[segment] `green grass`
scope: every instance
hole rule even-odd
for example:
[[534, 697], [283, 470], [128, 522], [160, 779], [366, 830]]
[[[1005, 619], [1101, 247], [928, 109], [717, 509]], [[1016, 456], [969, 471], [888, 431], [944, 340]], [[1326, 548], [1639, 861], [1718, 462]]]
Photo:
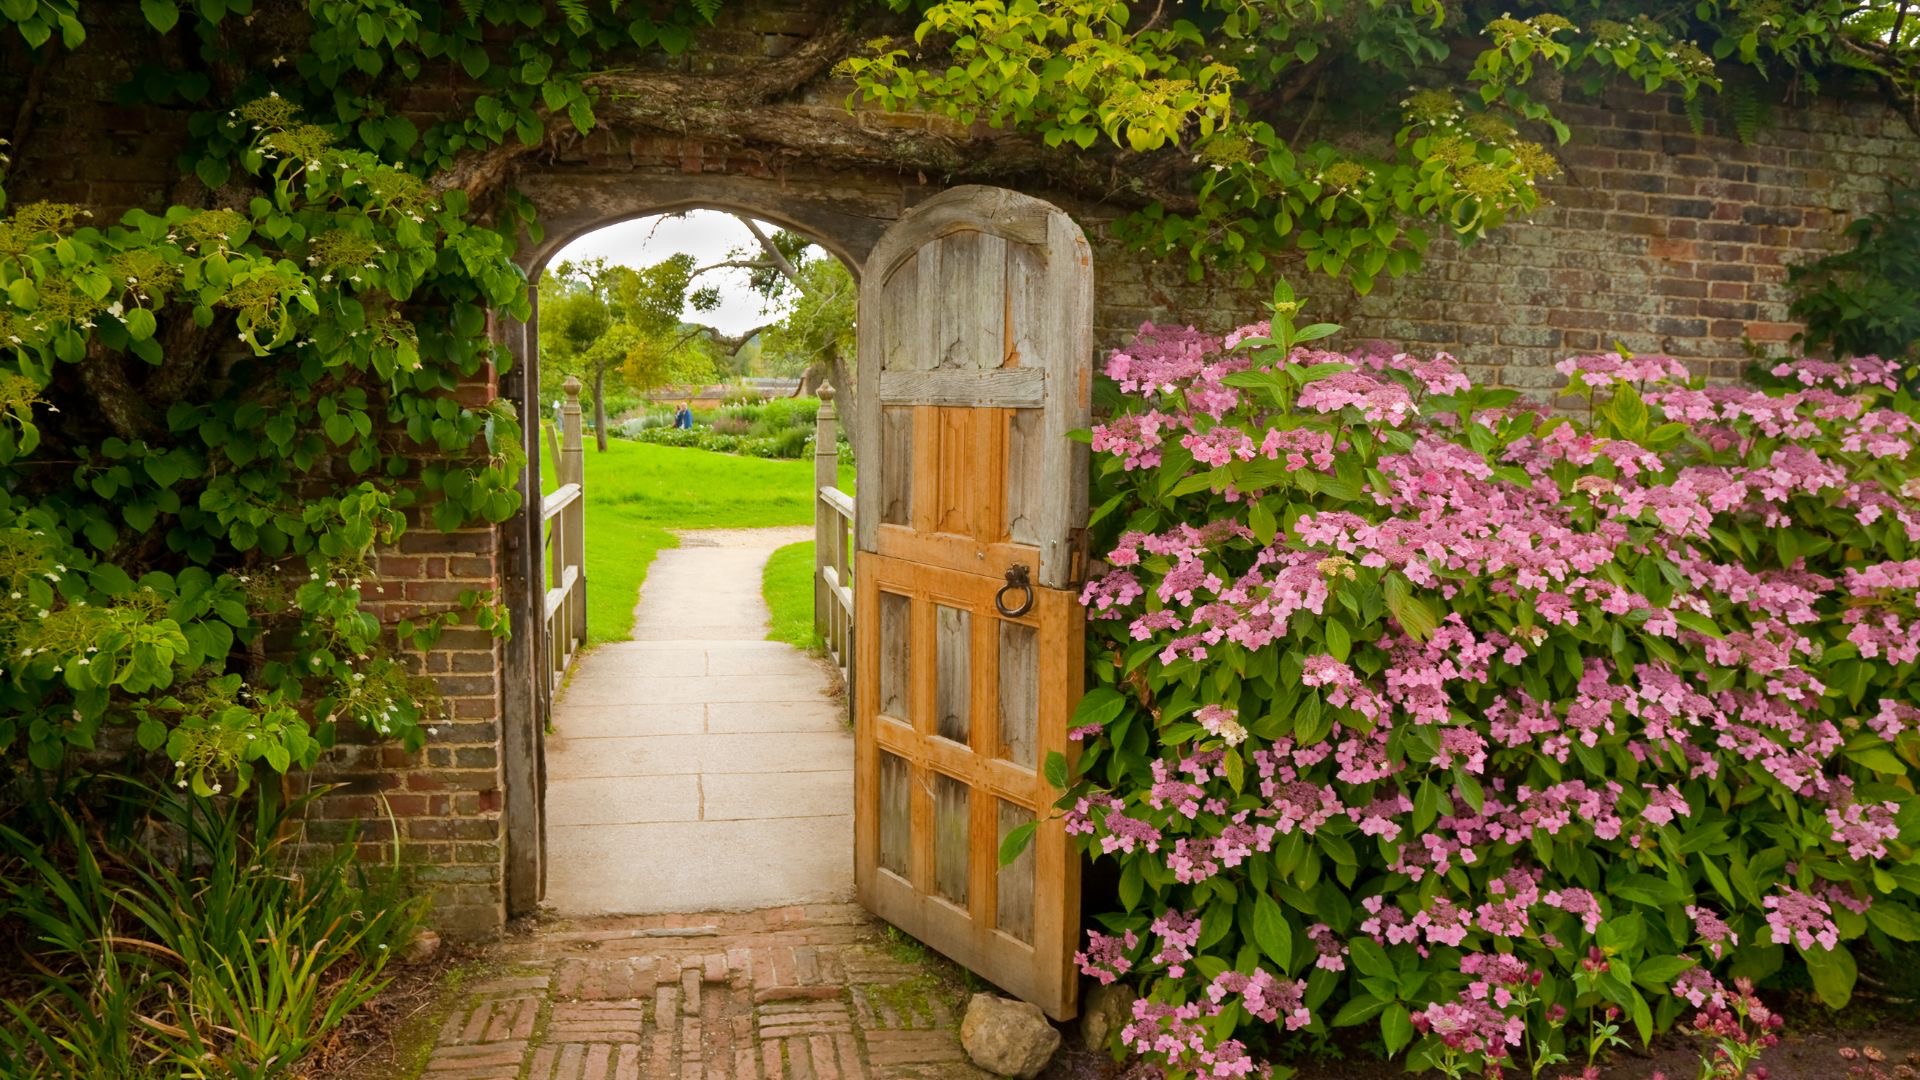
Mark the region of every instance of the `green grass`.
[[[615, 440], [603, 454], [589, 446], [585, 453], [586, 525], [586, 569], [588, 580], [588, 631], [590, 643], [625, 640], [631, 637], [634, 606], [648, 567], [658, 551], [678, 546], [673, 529], [775, 527], [813, 523], [812, 460], [773, 460]], [[557, 487], [551, 462], [543, 454], [543, 490]], [[852, 468], [841, 466], [839, 487], [852, 491]]]
[[821, 646], [814, 629], [814, 572], [815, 544], [811, 541], [803, 541], [779, 548], [770, 557], [763, 575], [762, 591], [771, 613], [770, 640], [786, 642], [803, 649], [816, 650]]

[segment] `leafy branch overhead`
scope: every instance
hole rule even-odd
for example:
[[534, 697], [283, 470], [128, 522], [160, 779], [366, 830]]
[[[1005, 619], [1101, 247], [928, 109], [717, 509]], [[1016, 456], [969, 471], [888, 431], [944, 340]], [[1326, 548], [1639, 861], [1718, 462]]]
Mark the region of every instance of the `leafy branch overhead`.
[[1552, 110], [1563, 86], [1592, 94], [1613, 80], [1694, 100], [1735, 73], [1811, 90], [1836, 72], [1868, 75], [1920, 125], [1920, 19], [1907, 19], [1909, 0], [1823, 0], [1789, 10], [1770, 0], [1705, 0], [1692, 7], [1551, 2], [1496, 12], [1489, 4], [1445, 6], [1435, 0], [1205, 0], [1173, 9], [1094, 0], [946, 0], [925, 8], [910, 38], [881, 38], [841, 65], [865, 103], [1035, 133], [1049, 146], [1101, 151], [1112, 159], [1113, 195], [1151, 191], [1157, 198], [1127, 222], [1127, 235], [1155, 255], [1184, 255], [1196, 276], [1219, 264], [1248, 279], [1263, 273], [1277, 252], [1298, 250], [1312, 269], [1345, 277], [1364, 292], [1381, 272], [1400, 275], [1415, 267], [1435, 230], [1470, 241], [1540, 203], [1540, 184], [1559, 172], [1552, 148], [1578, 137]]

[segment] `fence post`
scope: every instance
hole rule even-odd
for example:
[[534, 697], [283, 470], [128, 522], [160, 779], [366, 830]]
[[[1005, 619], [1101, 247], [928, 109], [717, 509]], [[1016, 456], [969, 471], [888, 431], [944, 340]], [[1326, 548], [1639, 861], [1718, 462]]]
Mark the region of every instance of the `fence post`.
[[831, 644], [833, 612], [837, 609], [837, 600], [830, 593], [822, 570], [827, 566], [836, 564], [835, 554], [840, 534], [839, 514], [819, 497], [822, 489], [837, 486], [838, 468], [837, 414], [833, 403], [835, 391], [829, 383], [823, 382], [818, 390], [820, 404], [817, 412], [814, 457], [814, 504], [816, 524], [814, 632], [819, 640]]
[[587, 615], [584, 559], [585, 533], [584, 450], [580, 398], [582, 382], [570, 374], [563, 384], [565, 399], [562, 409], [562, 447], [556, 467], [558, 480], [562, 485], [572, 483], [580, 486], [582, 495], [561, 512], [564, 519], [564, 565], [577, 568], [577, 586], [568, 596], [568, 628], [572, 636], [571, 647], [585, 643]]

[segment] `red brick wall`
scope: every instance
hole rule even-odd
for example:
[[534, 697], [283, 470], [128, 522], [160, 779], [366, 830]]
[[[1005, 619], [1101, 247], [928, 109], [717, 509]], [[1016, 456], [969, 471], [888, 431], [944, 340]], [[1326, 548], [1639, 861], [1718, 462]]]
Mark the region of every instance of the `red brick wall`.
[[[1416, 350], [1447, 349], [1469, 364], [1478, 379], [1538, 392], [1564, 384], [1551, 365], [1569, 354], [1623, 344], [1637, 352], [1665, 352], [1684, 359], [1700, 373], [1733, 378], [1745, 367], [1749, 343], [1779, 351], [1800, 328], [1787, 315], [1787, 266], [1846, 246], [1841, 233], [1848, 222], [1883, 205], [1889, 180], [1920, 177], [1920, 138], [1897, 114], [1876, 103], [1823, 99], [1810, 109], [1776, 109], [1775, 125], [1744, 145], [1716, 121], [1696, 136], [1678, 101], [1619, 91], [1598, 102], [1563, 101], [1558, 107], [1577, 135], [1561, 152], [1566, 176], [1545, 188], [1546, 203], [1527, 220], [1514, 221], [1472, 247], [1436, 240], [1421, 271], [1405, 279], [1383, 279], [1371, 295], [1360, 298], [1340, 283], [1298, 271], [1288, 277], [1313, 298], [1310, 315], [1343, 324], [1352, 336], [1396, 341]], [[1141, 265], [1110, 245], [1100, 250], [1101, 337], [1118, 342], [1143, 319], [1201, 320], [1218, 329], [1258, 311], [1258, 297], [1217, 283], [1189, 284], [1179, 275]]]

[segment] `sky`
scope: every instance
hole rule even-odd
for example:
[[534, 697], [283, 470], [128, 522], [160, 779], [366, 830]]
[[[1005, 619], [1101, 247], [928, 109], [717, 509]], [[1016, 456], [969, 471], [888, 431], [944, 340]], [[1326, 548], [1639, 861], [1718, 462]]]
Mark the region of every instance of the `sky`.
[[[682, 251], [691, 254], [699, 266], [726, 260], [735, 249], [748, 249], [749, 256], [759, 250], [747, 228], [729, 213], [694, 209], [678, 216], [635, 219], [586, 233], [561, 249], [549, 264], [604, 256], [612, 264], [645, 267]], [[747, 271], [730, 269], [701, 275], [697, 283], [721, 288], [721, 307], [709, 312], [686, 311], [686, 318], [732, 335], [764, 323], [779, 313], [763, 310], [761, 297], [749, 290]], [[778, 227], [761, 221], [762, 229], [771, 235]]]

